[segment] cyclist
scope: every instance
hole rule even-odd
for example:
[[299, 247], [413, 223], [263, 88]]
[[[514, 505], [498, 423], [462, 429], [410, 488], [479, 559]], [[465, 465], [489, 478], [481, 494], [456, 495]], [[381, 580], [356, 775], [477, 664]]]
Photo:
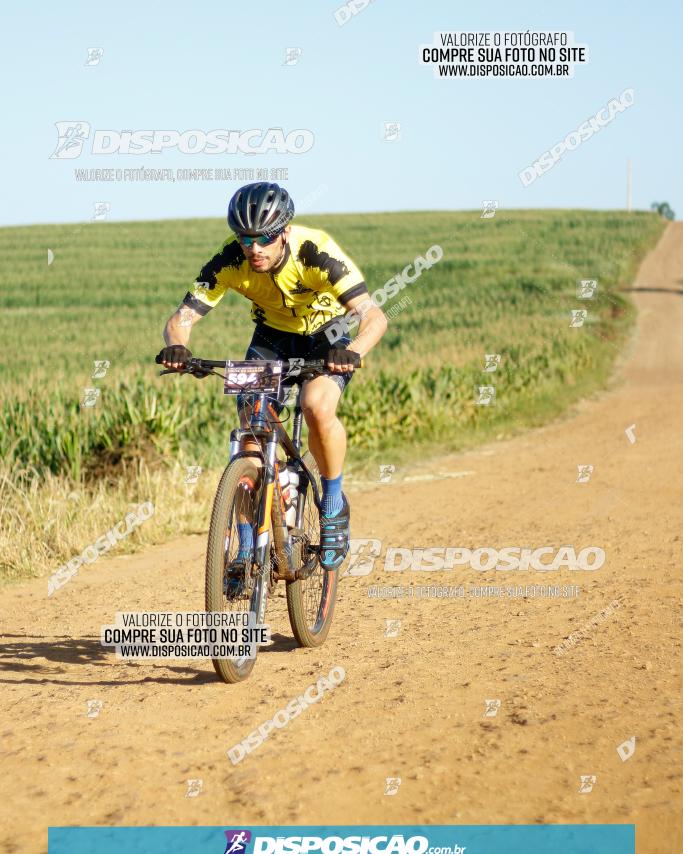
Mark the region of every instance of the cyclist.
[[[227, 220], [232, 233], [219, 251], [202, 269], [193, 287], [165, 326], [161, 360], [166, 367], [181, 368], [191, 354], [187, 347], [192, 326], [214, 308], [228, 290], [233, 289], [252, 301], [251, 317], [256, 325], [245, 359], [287, 359], [292, 358], [325, 359], [326, 373], [303, 383], [301, 404], [308, 431], [309, 448], [318, 465], [322, 484], [321, 543], [320, 562], [327, 569], [338, 569], [348, 552], [350, 539], [350, 506], [342, 490], [342, 473], [346, 447], [346, 433], [336, 414], [338, 402], [356, 367], [386, 332], [387, 322], [383, 312], [371, 301], [360, 270], [325, 231], [290, 224], [296, 210], [287, 190], [273, 183], [259, 182], [242, 186], [230, 199]], [[250, 525], [239, 525], [240, 555], [243, 560], [251, 552], [253, 534]], [[338, 322], [351, 310], [359, 319], [359, 329], [352, 342], [346, 326]], [[237, 400], [242, 428], [247, 428], [249, 397], [240, 395]]]

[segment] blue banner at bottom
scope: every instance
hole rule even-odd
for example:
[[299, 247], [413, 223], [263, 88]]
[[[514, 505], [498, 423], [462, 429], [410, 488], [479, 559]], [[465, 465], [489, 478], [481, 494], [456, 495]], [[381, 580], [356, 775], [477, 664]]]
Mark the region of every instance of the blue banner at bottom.
[[467, 826], [445, 825], [364, 825], [360, 826], [307, 826], [177, 827], [52, 827], [48, 829], [48, 854], [635, 854], [635, 825], [471, 825]]

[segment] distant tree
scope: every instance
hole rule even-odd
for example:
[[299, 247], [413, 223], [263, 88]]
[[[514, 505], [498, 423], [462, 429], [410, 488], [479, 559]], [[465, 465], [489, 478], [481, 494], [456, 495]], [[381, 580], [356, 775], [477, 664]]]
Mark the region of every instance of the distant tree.
[[668, 203], [669, 202], [653, 202], [651, 205], [651, 209], [657, 212], [661, 216], [670, 220], [675, 220], [675, 214]]

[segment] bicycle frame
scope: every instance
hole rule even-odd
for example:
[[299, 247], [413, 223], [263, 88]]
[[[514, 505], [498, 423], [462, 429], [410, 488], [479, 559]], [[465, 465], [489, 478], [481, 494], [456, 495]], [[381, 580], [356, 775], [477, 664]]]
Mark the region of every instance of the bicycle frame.
[[[297, 508], [294, 532], [300, 531], [303, 518], [306, 487], [311, 486], [316, 506], [320, 509], [321, 500], [315, 480], [303, 461], [301, 454], [302, 411], [300, 404], [301, 386], [298, 382], [299, 387], [294, 410], [293, 433], [291, 439], [266, 393], [256, 394], [248, 428], [232, 429], [230, 436], [230, 461], [243, 457], [256, 457], [261, 460], [263, 469], [263, 491], [258, 513], [257, 533], [254, 552], [253, 575], [265, 572], [270, 566], [269, 552], [271, 528], [279, 565], [285, 567], [284, 572], [280, 571], [279, 578], [292, 581], [310, 575], [315, 567], [315, 561], [308, 561], [301, 570], [294, 567], [292, 555], [292, 535], [286, 525], [281, 508], [280, 498], [281, 494], [277, 463], [277, 449], [280, 444], [286, 452], [288, 465], [292, 465], [299, 473], [301, 485], [297, 495]], [[248, 438], [261, 443], [261, 451], [239, 451], [242, 440]]]

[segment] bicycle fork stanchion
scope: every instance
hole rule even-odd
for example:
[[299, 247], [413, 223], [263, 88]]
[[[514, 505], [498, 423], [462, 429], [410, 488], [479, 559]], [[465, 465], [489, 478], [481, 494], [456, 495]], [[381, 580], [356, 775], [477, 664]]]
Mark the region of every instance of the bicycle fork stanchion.
[[[276, 474], [275, 465], [277, 446], [277, 435], [273, 433], [266, 443], [266, 456], [262, 473], [263, 479], [263, 499], [260, 503], [255, 551], [255, 561], [261, 570], [266, 564], [267, 552], [269, 540], [271, 513], [274, 488], [274, 482]], [[266, 429], [266, 421], [265, 416], [266, 398], [265, 394], [259, 394], [255, 403], [251, 420], [251, 427], [255, 434]]]
[[[300, 482], [297, 497], [297, 505], [295, 519], [295, 526], [298, 530], [302, 526], [307, 477], [300, 464], [300, 458], [295, 463], [295, 467], [298, 471]], [[292, 441], [297, 453], [300, 454], [301, 450], [302, 412], [300, 401], [300, 392], [296, 399], [296, 404], [294, 412], [292, 435]]]
[[236, 429], [232, 430], [230, 435], [229, 454], [229, 460], [232, 461], [240, 449], [240, 439], [238, 438], [241, 431]]

